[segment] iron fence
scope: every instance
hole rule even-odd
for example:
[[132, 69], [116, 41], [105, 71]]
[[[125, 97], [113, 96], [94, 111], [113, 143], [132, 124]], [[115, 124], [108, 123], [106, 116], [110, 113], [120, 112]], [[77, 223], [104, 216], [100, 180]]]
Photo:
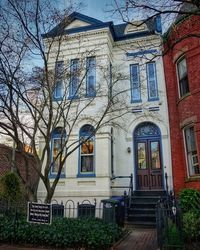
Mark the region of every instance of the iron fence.
[[171, 205], [171, 201], [164, 202], [160, 202], [157, 204], [156, 213], [157, 236], [158, 245], [161, 250], [164, 249], [173, 249], [180, 250], [184, 249], [183, 239], [182, 224], [182, 218], [181, 211], [177, 204], [176, 204], [175, 199]]
[[[111, 223], [116, 223], [123, 227], [125, 216], [126, 202], [120, 202], [118, 201], [114, 202], [110, 199], [105, 200], [97, 205], [96, 199], [92, 202], [88, 200], [84, 200], [80, 202], [76, 202], [71, 199], [67, 200], [64, 204], [63, 202], [59, 203], [57, 200], [53, 199], [51, 203], [51, 208], [52, 218], [58, 217], [63, 218], [83, 218], [88, 217], [99, 218], [104, 220], [104, 222]], [[24, 202], [19, 203], [13, 202], [9, 202], [4, 200], [0, 200], [0, 217], [8, 216], [13, 218], [14, 222], [19, 216], [27, 216], [27, 210], [28, 205]], [[38, 203], [44, 203], [40, 200], [38, 200]]]
[[[157, 238], [158, 246], [161, 250], [165, 249], [170, 250], [195, 250], [200, 249], [200, 219], [197, 221], [193, 220], [193, 223], [187, 224], [192, 221], [191, 218], [195, 213], [197, 215], [197, 219], [200, 215], [200, 211], [189, 211], [191, 212], [181, 210], [178, 201], [173, 198], [172, 196], [168, 196], [167, 201], [159, 201], [156, 208], [156, 216]], [[195, 228], [194, 223], [197, 223]], [[187, 222], [187, 217], [189, 219]]]

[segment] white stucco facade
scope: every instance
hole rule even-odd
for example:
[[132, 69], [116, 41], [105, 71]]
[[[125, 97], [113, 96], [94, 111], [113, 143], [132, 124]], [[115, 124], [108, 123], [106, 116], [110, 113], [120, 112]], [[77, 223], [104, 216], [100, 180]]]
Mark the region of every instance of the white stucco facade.
[[[108, 123], [97, 131], [95, 136], [94, 167], [95, 176], [79, 176], [80, 150], [74, 151], [67, 159], [65, 166], [65, 177], [60, 179], [56, 188], [53, 199], [65, 202], [70, 199], [81, 202], [86, 199], [93, 201], [95, 197], [98, 203], [102, 199], [117, 195], [118, 196], [123, 195], [125, 189], [128, 193], [128, 186], [131, 181], [127, 178], [112, 178], [118, 176], [129, 176], [133, 173], [133, 187], [136, 191], [139, 187], [137, 181], [137, 138], [133, 136], [135, 129], [143, 124], [154, 124], [160, 132], [160, 135], [156, 137], [159, 141], [160, 153], [159, 157], [162, 180], [161, 190], [166, 189], [164, 176], [167, 172], [169, 189], [172, 189], [172, 177], [168, 113], [165, 84], [162, 57], [158, 56], [160, 52], [160, 35], [155, 33], [145, 35], [145, 31], [149, 29], [145, 24], [139, 28], [125, 27], [124, 32], [124, 37], [121, 31], [122, 38], [117, 38], [112, 33], [118, 31], [103, 23], [93, 27], [90, 22], [90, 18], [79, 15], [75, 15], [71, 23], [64, 29], [74, 31], [67, 35], [67, 39], [61, 45], [61, 51], [58, 60], [63, 60], [66, 65], [73, 59], [79, 58], [84, 62], [84, 58], [93, 55], [96, 60], [96, 88], [98, 88], [99, 93], [91, 104], [84, 112], [74, 127], [69, 140], [72, 142], [78, 139], [80, 130], [83, 125], [88, 124], [94, 125], [94, 121], [103, 109], [104, 103], [108, 100], [104, 93], [108, 93], [109, 79], [104, 76], [109, 73], [109, 67], [112, 63], [112, 77], [114, 82], [117, 79], [112, 89], [113, 94], [124, 91], [119, 98], [123, 103], [124, 107], [127, 111], [121, 116], [115, 120], [116, 126]], [[156, 72], [158, 96], [157, 100], [148, 100], [148, 93], [147, 74], [146, 65], [148, 62], [154, 62], [156, 66]], [[133, 102], [131, 98], [130, 69], [130, 65], [139, 65], [139, 70], [141, 97], [141, 102]], [[45, 198], [46, 192], [41, 181], [38, 190], [38, 198], [42, 200]], [[52, 48], [51, 57], [48, 63], [54, 67], [55, 62], [55, 55]], [[138, 141], [146, 142], [147, 152], [152, 141], [146, 137]], [[150, 164], [149, 155], [146, 155], [146, 165]], [[40, 148], [43, 144], [42, 136], [40, 139]], [[46, 46], [48, 46], [48, 40], [46, 37]], [[117, 186], [122, 186], [122, 188], [112, 188]], [[152, 189], [152, 187], [145, 187], [145, 189]], [[85, 105], [83, 100], [80, 105]], [[112, 119], [112, 113], [108, 116]], [[76, 102], [74, 102], [74, 109], [76, 106]]]

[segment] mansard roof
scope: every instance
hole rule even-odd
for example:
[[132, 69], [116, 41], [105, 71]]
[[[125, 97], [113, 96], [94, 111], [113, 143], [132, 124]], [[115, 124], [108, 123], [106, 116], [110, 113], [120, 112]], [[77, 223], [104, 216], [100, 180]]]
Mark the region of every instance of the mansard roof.
[[126, 29], [128, 25], [132, 25], [130, 24], [125, 23], [114, 25], [113, 21], [107, 22], [103, 22], [99, 20], [82, 14], [77, 12], [73, 12], [72, 14], [65, 19], [55, 27], [49, 32], [45, 34], [42, 34], [43, 38], [49, 38], [67, 34], [73, 34], [81, 32], [86, 32], [92, 30], [102, 29], [107, 27], [110, 31], [114, 40], [117, 41], [129, 39], [133, 38], [146, 36], [157, 33], [161, 33], [160, 19], [158, 18], [151, 19], [146, 22], [144, 21], [140, 21], [146, 25], [146, 29], [144, 30], [136, 30], [133, 32], [125, 33]]

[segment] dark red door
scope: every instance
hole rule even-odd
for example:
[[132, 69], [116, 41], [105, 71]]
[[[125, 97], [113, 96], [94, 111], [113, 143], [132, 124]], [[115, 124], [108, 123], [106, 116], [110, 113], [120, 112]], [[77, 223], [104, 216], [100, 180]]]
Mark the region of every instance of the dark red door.
[[158, 139], [145, 139], [141, 140], [137, 140], [136, 143], [136, 173], [137, 189], [142, 190], [158, 190], [162, 189], [163, 185], [162, 184], [162, 168], [161, 153], [160, 140]]

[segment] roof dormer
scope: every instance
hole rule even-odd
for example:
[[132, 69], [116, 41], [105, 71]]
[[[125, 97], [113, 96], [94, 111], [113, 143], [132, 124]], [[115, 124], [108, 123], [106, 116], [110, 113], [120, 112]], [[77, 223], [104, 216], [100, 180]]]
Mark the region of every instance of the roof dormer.
[[142, 21], [132, 21], [128, 24], [127, 25], [124, 31], [124, 34], [131, 34], [136, 32], [147, 31], [148, 29], [147, 25]]

